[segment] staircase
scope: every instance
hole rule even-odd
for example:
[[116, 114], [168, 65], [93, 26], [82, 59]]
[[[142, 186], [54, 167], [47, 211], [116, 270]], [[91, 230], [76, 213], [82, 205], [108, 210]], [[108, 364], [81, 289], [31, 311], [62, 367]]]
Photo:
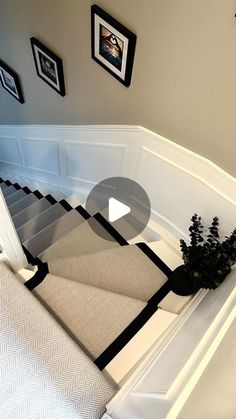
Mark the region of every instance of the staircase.
[[[15, 227], [29, 264], [34, 265], [36, 272], [31, 279], [25, 282], [25, 285], [64, 329], [67, 333], [87, 354], [101, 370], [107, 369], [115, 381], [119, 382], [123, 377], [112, 372], [111, 362], [124, 350], [134, 337], [142, 333], [142, 327], [148, 327], [148, 321], [154, 318], [158, 326], [157, 336], [161, 335], [172, 323], [184, 307], [190, 298], [173, 296], [168, 279], [171, 270], [146, 243], [129, 244], [106, 220], [100, 213], [92, 216], [80, 205], [73, 208], [66, 199], [57, 200], [50, 194], [44, 195], [37, 190], [32, 191], [27, 187], [0, 178], [0, 185]], [[134, 366], [140, 355], [139, 350], [125, 371], [124, 375]], [[101, 236], [96, 234], [91, 227], [91, 223], [103, 232]], [[149, 341], [145, 350], [153, 343], [153, 333], [149, 333]]]
[[[3, 384], [0, 393], [0, 416], [12, 418], [39, 417], [95, 419], [156, 417], [156, 411], [161, 419], [182, 400], [191, 379], [198, 380], [198, 365], [206, 361], [206, 354], [215, 348], [216, 340], [229, 325], [235, 309], [235, 272], [214, 293], [201, 290], [194, 297], [179, 297], [171, 291], [168, 277], [175, 266], [181, 263], [181, 259], [167, 248], [163, 241], [153, 243], [135, 242], [128, 243], [99, 213], [92, 216], [80, 205], [75, 205], [56, 191], [51, 195], [0, 178], [0, 186], [24, 253], [33, 270], [23, 285], [5, 263], [0, 263], [1, 309], [1, 337], [3, 353], [1, 370]], [[97, 235], [90, 226], [92, 225], [103, 234]]]

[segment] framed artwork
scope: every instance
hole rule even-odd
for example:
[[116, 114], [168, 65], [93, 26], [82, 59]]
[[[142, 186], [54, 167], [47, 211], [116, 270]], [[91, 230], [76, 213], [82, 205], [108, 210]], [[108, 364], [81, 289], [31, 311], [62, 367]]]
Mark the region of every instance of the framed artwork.
[[42, 79], [62, 96], [65, 96], [65, 88], [63, 68], [63, 63], [61, 59], [38, 40], [35, 37], [30, 38], [36, 69], [38, 76]]
[[93, 5], [91, 9], [92, 56], [92, 58], [127, 87], [130, 85], [131, 81], [136, 42], [136, 35], [107, 13], [96, 5]]
[[19, 78], [17, 74], [6, 64], [1, 60], [0, 61], [0, 77], [1, 83], [4, 89], [6, 90], [21, 103], [24, 103], [24, 99], [23, 95]]

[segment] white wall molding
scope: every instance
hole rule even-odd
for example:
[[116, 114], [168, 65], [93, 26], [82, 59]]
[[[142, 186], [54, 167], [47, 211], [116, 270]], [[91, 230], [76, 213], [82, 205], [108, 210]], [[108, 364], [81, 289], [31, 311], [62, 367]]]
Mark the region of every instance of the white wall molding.
[[68, 193], [77, 192], [83, 201], [94, 185], [105, 178], [115, 176], [124, 176], [135, 180], [141, 184], [147, 192], [150, 198], [152, 207], [152, 221], [178, 239], [186, 236], [191, 216], [195, 212], [203, 216], [205, 222], [209, 222], [214, 215], [218, 215], [223, 235], [229, 233], [235, 225], [236, 193], [236, 179], [210, 161], [155, 133], [139, 126], [42, 126], [38, 125], [20, 126], [9, 126], [1, 125], [0, 130], [0, 170], [13, 178], [15, 177], [40, 182], [52, 189], [58, 188]]
[[171, 333], [167, 334], [161, 342], [157, 343], [126, 382], [120, 390], [107, 405], [107, 416], [116, 419], [125, 419], [129, 417], [136, 419], [143, 417], [155, 418], [162, 419], [166, 418], [175, 419], [205, 369], [236, 315], [235, 307], [236, 287], [236, 273], [234, 269], [224, 283], [214, 291], [202, 292], [196, 296], [195, 304], [192, 304], [188, 313], [182, 313], [176, 321], [180, 323]]
[[13, 221], [5, 200], [5, 199], [0, 186], [0, 248], [4, 258], [6, 259], [12, 269], [16, 272], [28, 266], [27, 260], [18, 237]]
[[[162, 155], [166, 156], [166, 160], [193, 176], [197, 178], [230, 201], [235, 205], [236, 203], [236, 179], [211, 161], [198, 154], [193, 152], [162, 136], [140, 126], [141, 131], [147, 134], [148, 137], [151, 137], [163, 145]], [[174, 154], [170, 153], [171, 149]]]

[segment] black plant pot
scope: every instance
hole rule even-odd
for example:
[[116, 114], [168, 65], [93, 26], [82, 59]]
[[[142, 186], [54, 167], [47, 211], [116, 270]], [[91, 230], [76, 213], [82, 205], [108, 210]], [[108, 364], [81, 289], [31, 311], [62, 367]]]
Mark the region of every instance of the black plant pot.
[[170, 276], [169, 280], [170, 280], [171, 289], [174, 293], [182, 296], [186, 296], [191, 295], [198, 291], [200, 288], [193, 285], [184, 269], [185, 265], [181, 265], [174, 270]]

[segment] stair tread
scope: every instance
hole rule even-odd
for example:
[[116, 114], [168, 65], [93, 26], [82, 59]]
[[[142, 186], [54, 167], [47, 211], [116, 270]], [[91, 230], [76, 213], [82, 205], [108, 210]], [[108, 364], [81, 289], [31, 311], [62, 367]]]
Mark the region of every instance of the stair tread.
[[45, 198], [38, 200], [38, 198], [34, 195], [30, 196], [29, 194], [30, 198], [31, 196], [32, 204], [28, 206], [24, 209], [13, 216], [13, 221], [16, 228], [18, 228], [22, 226], [36, 216], [50, 207], [51, 207], [51, 203]]
[[22, 211], [33, 203], [39, 199], [32, 193], [30, 194], [25, 194], [25, 196], [15, 203], [10, 206], [9, 205], [9, 210], [12, 216], [14, 216], [20, 212]]
[[[93, 217], [88, 221], [86, 221], [75, 228], [43, 252], [40, 256], [43, 261], [47, 261], [63, 257], [72, 256], [79, 256], [85, 254], [95, 253], [107, 249], [120, 246]], [[103, 236], [96, 234], [91, 227], [92, 224], [96, 225], [96, 229], [103, 231]], [[107, 237], [106, 239], [102, 237]]]
[[17, 189], [12, 185], [10, 186], [9, 186], [3, 190], [3, 196], [4, 194], [5, 199], [9, 196], [17, 191]]
[[16, 203], [27, 195], [26, 192], [21, 189], [20, 190], [16, 190], [15, 193], [12, 194], [7, 197], [6, 200], [8, 207], [10, 207], [12, 205], [16, 204]]
[[166, 282], [167, 278], [165, 274], [135, 245], [129, 245], [119, 247], [121, 248], [110, 249], [87, 255], [76, 257], [71, 256], [66, 258], [62, 258], [54, 260], [48, 262], [49, 273], [83, 283], [94, 286], [144, 301], [148, 301], [157, 290]]
[[30, 220], [26, 223], [17, 229], [17, 232], [21, 242], [25, 242], [45, 228], [50, 224], [57, 220], [59, 217], [63, 216], [67, 212], [63, 207], [63, 206], [58, 203], [48, 208], [44, 211]]
[[0, 182], [0, 186], [2, 190], [2, 191], [8, 188], [10, 186], [6, 185], [3, 181], [1, 184]]
[[118, 294], [92, 286], [69, 280], [64, 278], [49, 274], [39, 286], [34, 289], [33, 293], [37, 297], [44, 303], [49, 310], [62, 324], [67, 331], [74, 337], [90, 356], [94, 359], [99, 356], [145, 307], [146, 303], [137, 299]]
[[44, 251], [63, 236], [76, 227], [76, 226], [84, 221], [84, 219], [76, 210], [72, 210], [61, 217], [53, 223], [48, 226], [31, 238], [31, 239], [24, 242], [24, 245], [32, 255], [32, 256], [36, 257], [40, 255]]

